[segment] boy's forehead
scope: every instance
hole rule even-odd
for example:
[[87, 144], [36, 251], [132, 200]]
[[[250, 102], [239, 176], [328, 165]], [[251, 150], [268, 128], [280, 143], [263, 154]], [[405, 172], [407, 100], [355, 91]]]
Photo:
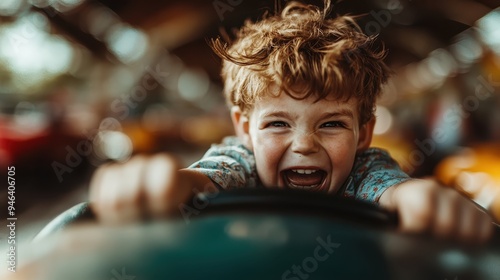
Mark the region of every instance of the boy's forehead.
[[[321, 111], [351, 111], [355, 118], [359, 117], [359, 101], [354, 93], [340, 93], [332, 92], [328, 94], [313, 93], [306, 98], [303, 98], [306, 87], [305, 85], [298, 84], [290, 88], [290, 91], [286, 92], [279, 87], [276, 83], [273, 82], [268, 84], [267, 88], [262, 92], [256, 96], [248, 107], [244, 110], [244, 114], [248, 115], [252, 115], [256, 110], [261, 111], [265, 108], [267, 110], [274, 111], [273, 107], [277, 106], [281, 109], [285, 110], [291, 104], [313, 105], [319, 103], [324, 106], [313, 106], [317, 109], [321, 109]], [[293, 110], [295, 108], [288, 108]]]
[[[332, 90], [326, 94], [322, 92], [314, 92], [310, 95], [313, 99], [318, 101], [323, 99], [327, 101], [337, 102], [347, 102], [352, 99], [356, 100], [355, 93], [346, 91], [341, 92], [337, 92]], [[302, 83], [298, 83], [288, 87], [289, 89], [288, 95], [292, 95], [300, 99], [306, 94], [308, 89], [308, 85]], [[286, 95], [288, 94], [275, 83], [271, 83], [267, 88], [261, 95], [261, 97], [268, 97], [266, 96], [275, 97], [279, 97], [284, 94]], [[322, 96], [322, 98], [318, 99], [319, 96]], [[309, 99], [305, 99], [303, 100], [309, 101]]]
[[327, 103], [339, 105], [353, 106], [351, 105], [357, 106], [358, 102], [358, 98], [356, 98], [354, 94], [344, 93], [331, 92], [327, 94], [316, 93], [310, 94], [307, 98], [303, 98], [302, 92], [297, 88], [293, 88], [293, 91], [288, 93], [280, 90], [277, 86], [273, 86], [268, 89], [268, 91], [263, 93], [255, 102], [264, 101], [286, 99], [293, 99], [299, 102], [304, 103]]
[[330, 114], [343, 115], [347, 117], [355, 118], [358, 114], [358, 103], [355, 97], [347, 98], [337, 98], [333, 95], [329, 95], [326, 97], [318, 100], [314, 95], [304, 99], [296, 99], [284, 93], [280, 93], [277, 95], [266, 95], [255, 101], [253, 108], [259, 111], [258, 117], [263, 117], [271, 115], [287, 113], [287, 112], [293, 114], [302, 112], [303, 111], [298, 112], [298, 105], [300, 105], [300, 109], [305, 109], [309, 108], [314, 109], [314, 113], [323, 114]]

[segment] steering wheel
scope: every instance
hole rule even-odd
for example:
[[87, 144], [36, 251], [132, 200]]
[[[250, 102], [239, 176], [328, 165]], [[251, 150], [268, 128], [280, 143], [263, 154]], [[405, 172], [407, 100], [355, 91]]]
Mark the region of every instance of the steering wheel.
[[[187, 206], [195, 211], [195, 216], [203, 217], [209, 215], [218, 215], [226, 213], [278, 213], [290, 215], [307, 215], [363, 224], [383, 228], [395, 228], [398, 224], [397, 215], [373, 204], [357, 200], [307, 191], [295, 190], [286, 190], [275, 188], [265, 188], [245, 189], [224, 190], [215, 194], [198, 193]], [[95, 221], [96, 217], [92, 211], [89, 202], [82, 202], [63, 212], [50, 222], [35, 236], [34, 240], [40, 240], [76, 223]]]
[[[191, 206], [195, 208], [202, 208], [197, 216], [218, 215], [228, 213], [272, 213], [290, 215], [306, 215], [346, 221], [351, 222], [356, 222], [382, 228], [394, 228], [398, 226], [398, 221], [396, 213], [390, 212], [374, 204], [352, 199], [320, 193], [300, 190], [286, 190], [275, 188], [270, 188], [242, 189], [225, 190], [215, 194], [199, 193], [192, 201]], [[196, 201], [200, 201], [207, 206], [196, 207]]]
[[[54, 273], [42, 279], [59, 280], [68, 279], [69, 274], [73, 280], [86, 279], [218, 279], [222, 278], [237, 279], [379, 279], [496, 279], [500, 272], [498, 264], [500, 253], [500, 234], [485, 246], [470, 246], [451, 241], [438, 240], [427, 236], [402, 234], [394, 230], [397, 225], [396, 215], [374, 205], [344, 198], [309, 192], [272, 189], [238, 189], [212, 194], [198, 194], [187, 207], [189, 215], [170, 220], [131, 225], [100, 231], [100, 227], [93, 228], [99, 242], [77, 238], [78, 242], [87, 242], [89, 247], [95, 246], [93, 254], [77, 252], [78, 256], [59, 258], [60, 262], [48, 261], [49, 265], [57, 268]], [[49, 238], [52, 233], [78, 221], [95, 219], [91, 213], [87, 202], [71, 208], [49, 223], [36, 239]], [[94, 235], [85, 233], [84, 238], [89, 239]]]

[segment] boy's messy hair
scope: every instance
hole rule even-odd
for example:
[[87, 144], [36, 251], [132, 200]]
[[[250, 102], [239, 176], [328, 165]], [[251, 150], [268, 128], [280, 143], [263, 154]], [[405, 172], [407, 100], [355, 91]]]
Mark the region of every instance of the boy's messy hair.
[[[280, 15], [268, 16], [258, 22], [247, 21], [237, 34], [234, 43], [229, 46], [218, 38], [212, 42], [212, 48], [223, 60], [222, 78], [224, 79], [224, 92], [229, 106], [239, 106], [243, 113], [248, 113], [257, 99], [265, 94], [272, 94], [269, 89], [271, 84], [276, 84], [280, 90], [277, 94], [284, 92], [293, 98], [300, 100], [313, 96], [319, 101], [332, 94], [336, 98], [347, 100], [355, 96], [359, 101], [360, 123], [364, 124], [372, 118], [376, 99], [380, 94], [382, 84], [386, 82], [390, 72], [383, 61], [385, 54], [385, 49], [378, 50], [374, 46], [375, 37], [364, 35], [352, 16], [341, 16], [330, 19], [326, 18], [330, 8], [329, 1], [325, 1], [325, 6], [323, 10], [315, 6], [294, 2], [287, 4]], [[293, 92], [298, 86], [300, 86], [300, 92]]]

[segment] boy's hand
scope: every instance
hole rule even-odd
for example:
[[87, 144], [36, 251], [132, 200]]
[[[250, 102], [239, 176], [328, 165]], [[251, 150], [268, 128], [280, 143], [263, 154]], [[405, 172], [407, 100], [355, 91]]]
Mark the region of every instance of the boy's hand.
[[491, 217], [486, 213], [479, 209], [473, 202], [454, 190], [440, 186], [437, 182], [430, 180], [414, 179], [387, 189], [379, 200], [380, 205], [391, 210], [395, 210], [399, 213], [400, 226], [403, 231], [410, 232], [431, 232], [439, 237], [457, 239], [468, 242], [483, 242], [489, 239], [493, 231], [493, 223]]
[[214, 185], [204, 174], [189, 170], [179, 170], [179, 163], [171, 156], [163, 154], [152, 156], [136, 156], [127, 162], [119, 164], [108, 164], [101, 167], [95, 172], [90, 185], [90, 196], [91, 206], [99, 221], [114, 224], [135, 221], [145, 217], [158, 217], [176, 214], [179, 205], [186, 202], [194, 196], [195, 192]]

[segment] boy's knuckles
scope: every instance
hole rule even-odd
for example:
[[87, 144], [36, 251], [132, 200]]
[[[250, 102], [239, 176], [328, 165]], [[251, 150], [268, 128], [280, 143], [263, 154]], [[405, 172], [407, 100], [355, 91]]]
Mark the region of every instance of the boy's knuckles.
[[124, 197], [119, 196], [112, 199], [109, 199], [103, 202], [105, 206], [106, 207], [102, 207], [108, 211], [117, 212], [121, 211], [123, 208], [127, 206], [126, 201], [122, 198]]
[[156, 178], [154, 180], [145, 180], [144, 185], [145, 192], [148, 200], [153, 201], [158, 201], [164, 200], [170, 196], [170, 195], [175, 194], [175, 189], [172, 183], [168, 181], [164, 174], [155, 174]]
[[171, 211], [173, 207], [172, 205], [177, 203], [179, 194], [179, 189], [175, 188], [175, 184], [165, 184], [160, 187], [156, 187], [152, 188], [146, 193], [147, 196], [148, 212], [154, 216], [163, 215]]
[[412, 229], [419, 231], [425, 231], [430, 229], [433, 225], [434, 217], [434, 213], [427, 208], [414, 208], [412, 212], [413, 215], [412, 215], [411, 219], [413, 219], [412, 224]]
[[419, 194], [411, 195], [411, 192], [406, 198], [406, 199], [401, 201], [401, 208], [404, 209], [412, 215], [416, 219], [426, 221], [432, 219], [434, 214], [432, 210], [434, 209], [434, 205], [433, 200], [431, 197], [424, 194], [418, 195]]
[[452, 189], [444, 189], [443, 192], [443, 196], [444, 196], [450, 201], [453, 203], [466, 204], [472, 205], [469, 201], [464, 198], [460, 193]]
[[169, 215], [174, 213], [178, 208], [179, 204], [186, 202], [190, 195], [189, 196], [190, 189], [184, 188], [178, 184], [174, 183], [172, 184], [168, 184], [167, 186], [160, 194], [156, 199], [157, 203], [155, 204], [157, 209], [155, 210], [160, 214], [165, 215], [165, 214]]
[[163, 155], [161, 156], [157, 156], [153, 158], [149, 161], [144, 174], [145, 174], [144, 183], [147, 190], [153, 194], [163, 196], [170, 194], [171, 192], [175, 192], [178, 183], [177, 172], [179, 164], [171, 157]]
[[450, 237], [457, 233], [456, 232], [457, 228], [459, 228], [456, 221], [454, 220], [452, 216], [443, 217], [443, 218], [436, 221], [434, 225], [434, 232], [437, 236], [444, 237]]
[[140, 155], [136, 155], [129, 159], [125, 164], [140, 164], [147, 161], [148, 157], [149, 156], [138, 154]]
[[465, 241], [472, 241], [479, 237], [478, 232], [478, 228], [480, 225], [481, 219], [476, 219], [481, 217], [476, 216], [474, 212], [468, 211], [466, 209], [462, 209], [462, 211], [455, 219], [458, 225], [455, 237], [457, 239]]
[[126, 197], [126, 202], [131, 205], [137, 208], [141, 207], [142, 206], [143, 198], [143, 193], [142, 188], [137, 188]]
[[179, 160], [175, 157], [169, 154], [160, 154], [152, 156], [149, 163], [152, 164], [162, 163], [167, 169], [165, 170], [172, 171], [177, 170], [180, 168], [180, 164]]
[[91, 201], [101, 198], [100, 197], [102, 189], [104, 186], [103, 182], [103, 178], [106, 176], [110, 169], [110, 165], [106, 164], [98, 168], [91, 179], [90, 184], [90, 192], [89, 194]]
[[487, 214], [473, 206], [472, 203], [462, 206], [462, 214], [456, 219], [460, 222], [460, 227], [456, 233], [457, 238], [463, 241], [475, 243], [481, 243], [489, 240], [493, 232], [493, 226], [491, 218]]

